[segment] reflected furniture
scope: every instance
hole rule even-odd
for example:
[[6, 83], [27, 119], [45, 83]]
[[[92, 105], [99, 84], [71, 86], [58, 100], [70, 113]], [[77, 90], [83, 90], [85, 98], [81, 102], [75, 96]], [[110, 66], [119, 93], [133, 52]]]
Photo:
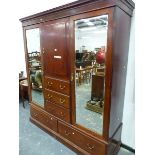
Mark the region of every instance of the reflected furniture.
[[95, 74], [97, 75], [92, 75], [92, 81], [91, 96], [91, 100], [95, 100], [93, 99], [98, 100], [103, 100], [103, 96], [104, 92], [103, 93], [104, 87], [104, 77], [105, 76], [101, 75]]
[[91, 75], [93, 67], [91, 66], [87, 66], [89, 67], [80, 68], [76, 68], [77, 77], [78, 79], [80, 85], [82, 82], [90, 82], [91, 78]]
[[23, 106], [25, 109], [25, 102], [24, 102], [27, 97], [28, 99], [28, 80], [26, 79], [22, 80], [20, 82], [20, 92], [22, 100]]
[[[130, 31], [131, 18], [134, 7], [132, 0], [80, 0], [46, 11], [20, 19], [22, 23], [27, 72], [28, 76], [30, 104], [30, 121], [53, 136], [62, 143], [74, 151], [81, 155], [116, 155], [119, 150], [121, 142], [122, 121], [127, 67], [128, 54]], [[41, 71], [41, 90], [39, 91], [33, 87], [34, 83], [32, 78], [37, 71]], [[102, 49], [106, 50], [104, 63], [98, 64], [95, 59], [95, 54]], [[100, 113], [91, 110], [92, 105], [99, 107]], [[83, 55], [87, 53], [92, 54], [90, 58], [86, 57], [82, 59]], [[38, 83], [38, 88], [40, 87]]]

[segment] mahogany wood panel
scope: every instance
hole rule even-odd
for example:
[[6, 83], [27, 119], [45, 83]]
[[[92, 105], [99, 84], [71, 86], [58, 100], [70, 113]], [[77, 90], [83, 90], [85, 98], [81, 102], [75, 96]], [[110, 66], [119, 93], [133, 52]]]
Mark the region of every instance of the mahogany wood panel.
[[100, 75], [92, 75], [92, 81], [91, 96], [91, 100], [93, 100], [95, 98], [100, 99], [100, 100], [104, 98], [104, 76]]
[[59, 92], [63, 94], [70, 95], [70, 85], [68, 81], [63, 81], [58, 79], [46, 77], [45, 75], [44, 85], [45, 83], [45, 88], [51, 90]]
[[49, 22], [45, 22], [41, 27], [41, 31], [40, 35], [41, 41], [41, 45], [43, 56], [43, 65], [44, 75], [47, 76], [53, 76], [61, 78], [68, 77], [68, 73], [67, 64], [68, 63], [67, 58], [67, 52], [68, 54], [66, 37], [67, 25], [67, 20], [69, 19], [60, 19], [62, 20], [58, 20]]
[[[58, 133], [48, 128], [40, 122], [39, 122], [31, 117], [30, 116], [30, 121], [36, 125], [47, 133], [54, 137], [55, 138], [66, 146], [71, 149], [79, 155], [90, 155], [90, 154], [81, 148], [65, 138]], [[103, 155], [105, 155], [104, 153]]]
[[57, 131], [57, 119], [56, 119], [50, 115], [48, 114], [42, 113], [44, 112], [40, 110], [42, 109], [33, 108], [35, 107], [30, 106], [30, 111], [31, 117], [35, 119], [45, 125], [49, 128], [55, 131]]
[[[106, 139], [106, 141], [109, 137], [108, 138], [109, 132], [109, 124], [110, 102], [111, 84], [111, 79], [112, 73], [111, 75], [112, 66], [111, 68], [112, 52], [112, 31], [113, 21], [114, 7], [111, 8], [94, 11], [88, 13], [82, 14], [75, 16], [71, 17], [70, 22], [70, 36], [71, 36], [70, 40], [71, 44], [70, 51], [75, 51], [75, 42], [74, 25], [74, 21], [76, 20], [93, 17], [96, 16], [104, 15], [104, 14], [108, 15], [108, 26], [107, 45], [106, 60], [105, 77], [105, 97], [104, 102], [103, 115], [104, 113], [103, 120], [103, 131], [102, 138]], [[72, 103], [71, 101], [72, 107], [72, 120], [73, 124], [76, 124], [76, 117], [75, 112], [76, 114], [76, 109], [75, 103], [76, 105], [75, 94], [75, 83], [74, 80], [71, 84], [72, 92]], [[76, 69], [75, 68], [74, 66], [75, 60], [75, 52], [72, 52], [72, 70]], [[86, 130], [85, 130], [85, 131], [89, 132]]]
[[120, 148], [121, 140], [120, 141], [121, 137], [122, 127], [122, 122], [120, 125], [112, 136], [109, 140], [109, 143], [107, 149], [107, 155], [117, 155], [118, 152]]
[[45, 110], [55, 116], [69, 123], [70, 123], [70, 110], [65, 108], [61, 106], [56, 105], [48, 101], [45, 101]]
[[123, 10], [128, 14], [131, 16], [132, 16], [132, 12], [135, 6], [133, 2], [130, 0], [78, 0], [78, 1], [62, 6], [49, 10], [36, 14], [20, 19], [20, 21], [22, 21], [23, 26], [26, 26], [35, 24], [47, 21], [52, 20], [63, 18], [76, 15], [79, 14], [85, 13], [87, 10], [87, 12], [92, 11], [99, 9], [109, 8], [110, 7], [117, 6], [121, 8]]
[[101, 155], [105, 154], [105, 144], [103, 144], [99, 142], [98, 142], [90, 137], [87, 136], [74, 129], [69, 127], [70, 126], [63, 124], [65, 123], [59, 122], [58, 123], [58, 131], [60, 134], [61, 135], [67, 139], [71, 141], [75, 144], [79, 146], [83, 149], [90, 153], [92, 155]]
[[[116, 155], [119, 149], [121, 140], [121, 136], [123, 108], [125, 84], [127, 64], [127, 57], [128, 53], [130, 21], [134, 7], [134, 3], [130, 0], [81, 0], [50, 10], [34, 15], [21, 19], [23, 27], [24, 44], [25, 51], [27, 51], [25, 30], [36, 27], [41, 28], [41, 48], [43, 68], [43, 91], [45, 95], [45, 108], [32, 104], [30, 109], [31, 117], [30, 119], [55, 136], [62, 142], [69, 147], [72, 148], [80, 154], [103, 155]], [[76, 124], [75, 111], [75, 90], [74, 81], [71, 80], [71, 73], [74, 74], [75, 68], [75, 47], [74, 20], [101, 15], [104, 14], [108, 14], [108, 32], [107, 45], [105, 79], [105, 92], [104, 118], [103, 134], [100, 136], [88, 131], [83, 127], [81, 127]], [[66, 100], [66, 104], [62, 106], [59, 103], [61, 97]], [[26, 60], [28, 60], [27, 52], [26, 54]], [[50, 95], [54, 96], [53, 101]], [[27, 65], [27, 71], [29, 71], [28, 64]], [[65, 100], [61, 100], [62, 103]], [[30, 81], [29, 76], [28, 79]], [[60, 57], [53, 57], [58, 56]]]
[[111, 137], [114, 133], [120, 124], [121, 124], [123, 115], [124, 99], [125, 93], [126, 77], [127, 67], [128, 57], [129, 41], [130, 33], [131, 17], [126, 14], [119, 8], [117, 8], [119, 7], [115, 8], [114, 21], [115, 25], [113, 25], [113, 36], [114, 40], [113, 44], [112, 61], [111, 59], [112, 65], [112, 77], [111, 82], [112, 80], [111, 91], [111, 103], [110, 110], [109, 137]]
[[45, 88], [44, 97], [45, 95], [45, 100], [46, 100], [55, 104], [57, 104], [66, 108], [69, 108], [70, 106], [70, 97], [66, 95], [64, 95], [60, 93], [58, 93], [54, 91], [50, 91], [46, 89]]

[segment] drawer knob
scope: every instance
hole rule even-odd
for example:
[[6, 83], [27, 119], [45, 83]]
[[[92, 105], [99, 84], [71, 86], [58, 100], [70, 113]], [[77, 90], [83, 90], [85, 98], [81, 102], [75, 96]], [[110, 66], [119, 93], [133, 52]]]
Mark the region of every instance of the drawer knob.
[[90, 150], [94, 149], [94, 146], [91, 146], [88, 142], [87, 146]]
[[70, 133], [65, 130], [65, 135], [68, 136], [72, 134]]
[[48, 98], [51, 99], [52, 97], [52, 95], [48, 94]]
[[48, 86], [50, 86], [51, 87], [53, 83], [52, 82], [48, 82]]
[[52, 120], [53, 120], [52, 116], [51, 119]]
[[43, 55], [45, 53], [45, 49], [43, 47], [42, 51]]
[[65, 89], [65, 86], [60, 85], [60, 89], [62, 90]]
[[60, 97], [60, 102], [61, 104], [65, 103], [65, 99], [61, 99]]
[[34, 116], [37, 116], [37, 113], [34, 113]]
[[65, 117], [64, 116], [63, 112], [60, 112], [61, 117]]

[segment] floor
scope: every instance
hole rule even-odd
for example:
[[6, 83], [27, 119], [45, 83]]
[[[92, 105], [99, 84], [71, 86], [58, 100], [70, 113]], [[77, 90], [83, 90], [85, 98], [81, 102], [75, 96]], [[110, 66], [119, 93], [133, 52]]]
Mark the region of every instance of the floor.
[[89, 110], [84, 107], [86, 107], [86, 103], [91, 100], [91, 83], [85, 83], [81, 85], [76, 87], [76, 120], [77, 124], [79, 124], [83, 126], [92, 131], [96, 132], [100, 134], [102, 134], [103, 119], [103, 115]]
[[[50, 136], [42, 130], [33, 124], [29, 121], [29, 106], [28, 101], [25, 105], [25, 110], [23, 107], [21, 102], [19, 105], [19, 155], [78, 155], [72, 151], [59, 142], [54, 138]], [[133, 155], [133, 153], [131, 153], [128, 151], [124, 149], [121, 149], [118, 155]]]
[[43, 94], [41, 91], [36, 90], [32, 90], [32, 101], [35, 103], [40, 104], [38, 105], [43, 106], [44, 105], [44, 101]]

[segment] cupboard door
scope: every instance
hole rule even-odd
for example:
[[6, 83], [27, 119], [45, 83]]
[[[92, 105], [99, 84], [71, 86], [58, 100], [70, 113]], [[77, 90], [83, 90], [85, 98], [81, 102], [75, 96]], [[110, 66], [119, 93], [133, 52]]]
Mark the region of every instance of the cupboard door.
[[41, 28], [41, 46], [43, 54], [43, 59], [44, 75], [58, 77], [63, 78], [63, 79], [68, 77], [67, 62], [67, 52], [68, 54], [67, 45], [67, 39], [68, 23], [68, 19], [60, 19], [62, 20], [57, 20], [44, 23]]

